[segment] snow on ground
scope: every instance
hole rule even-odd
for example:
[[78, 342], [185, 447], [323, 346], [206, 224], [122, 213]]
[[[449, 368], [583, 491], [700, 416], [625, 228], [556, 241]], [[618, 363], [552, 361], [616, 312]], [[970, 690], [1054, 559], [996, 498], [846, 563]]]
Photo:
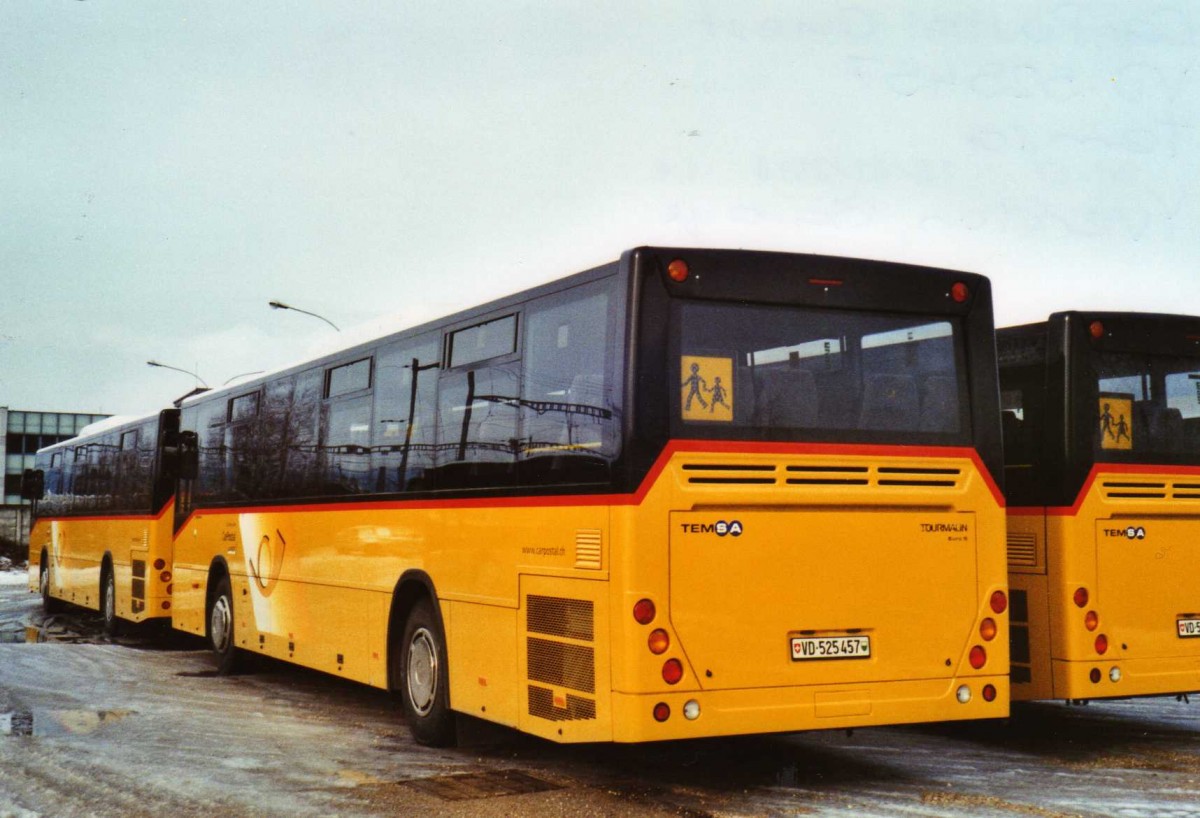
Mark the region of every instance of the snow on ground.
[[0, 587], [0, 817], [253, 814], [294, 818], [322, 815], [587, 816], [880, 816], [1094, 818], [1200, 818], [1200, 708], [1168, 697], [1067, 707], [1058, 702], [1017, 707], [1009, 721], [822, 732], [655, 744], [561, 746], [499, 730], [464, 748], [437, 750], [416, 746], [387, 693], [278, 663], [262, 663], [253, 674], [216, 678], [210, 657], [197, 640], [141, 634], [111, 642], [100, 636], [96, 613], [43, 616], [39, 597], [17, 587]]
[[19, 570], [5, 571], [0, 571], [0, 586], [22, 586], [28, 584], [28, 572], [24, 569]]

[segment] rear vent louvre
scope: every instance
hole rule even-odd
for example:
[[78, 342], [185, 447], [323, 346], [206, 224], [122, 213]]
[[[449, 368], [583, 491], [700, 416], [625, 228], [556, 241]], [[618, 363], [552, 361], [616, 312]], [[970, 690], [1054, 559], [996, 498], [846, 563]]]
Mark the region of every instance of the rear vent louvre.
[[1035, 534], [1030, 532], [1009, 532], [1007, 536], [1007, 553], [1009, 566], [1038, 567], [1037, 539]]
[[1200, 485], [1193, 479], [1171, 480], [1167, 477], [1156, 480], [1133, 481], [1125, 480], [1104, 481], [1101, 486], [1104, 499], [1160, 500], [1164, 499], [1187, 500], [1200, 500]]
[[581, 569], [598, 570], [602, 569], [602, 532], [597, 529], [590, 529], [576, 531], [575, 550], [575, 567]]
[[583, 641], [592, 641], [594, 637], [594, 607], [591, 601], [532, 595], [527, 597], [527, 632]]
[[736, 485], [794, 487], [825, 486], [853, 486], [961, 488], [964, 478], [962, 469], [954, 467], [878, 467], [867, 465], [815, 462], [786, 464], [684, 463], [681, 468], [689, 485]]

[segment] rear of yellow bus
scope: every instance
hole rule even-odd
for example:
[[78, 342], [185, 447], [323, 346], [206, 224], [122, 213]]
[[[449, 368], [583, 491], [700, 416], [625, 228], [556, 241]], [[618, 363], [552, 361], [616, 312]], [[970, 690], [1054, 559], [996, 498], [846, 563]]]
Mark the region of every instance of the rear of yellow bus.
[[613, 738], [620, 742], [997, 717], [1008, 715], [1008, 634], [1003, 501], [998, 485], [1000, 438], [990, 286], [981, 276], [891, 264], [815, 256], [642, 248], [628, 253], [634, 319], [626, 451], [636, 494], [612, 510], [611, 661]]
[[1015, 567], [1013, 581], [1027, 599], [1014, 649], [1014, 697], [1024, 699], [1060, 698], [1070, 700], [1186, 693], [1200, 690], [1200, 318], [1118, 313], [1065, 313], [1050, 317], [1047, 360], [1066, 363], [1049, 369], [1062, 384], [1049, 398], [1066, 405], [1066, 428], [1051, 428], [1044, 459], [1031, 467], [1043, 471], [1041, 505], [1013, 508], [1013, 527], [1032, 547], [1032, 567]]

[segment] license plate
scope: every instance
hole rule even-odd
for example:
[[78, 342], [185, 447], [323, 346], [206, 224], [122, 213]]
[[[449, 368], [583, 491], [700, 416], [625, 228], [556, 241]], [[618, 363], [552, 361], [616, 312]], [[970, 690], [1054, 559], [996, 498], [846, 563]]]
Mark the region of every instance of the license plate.
[[871, 654], [870, 637], [865, 635], [817, 637], [790, 637], [792, 661], [862, 658], [869, 658]]
[[1200, 637], [1200, 619], [1178, 619], [1177, 626], [1178, 636], [1182, 638]]

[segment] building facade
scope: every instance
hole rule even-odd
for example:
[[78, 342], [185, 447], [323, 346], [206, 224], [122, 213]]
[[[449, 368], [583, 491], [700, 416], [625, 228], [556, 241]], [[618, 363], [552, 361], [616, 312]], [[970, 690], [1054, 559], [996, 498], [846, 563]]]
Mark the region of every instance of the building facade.
[[21, 477], [25, 469], [34, 467], [34, 455], [39, 448], [74, 437], [87, 425], [109, 416], [97, 414], [12, 410], [0, 405], [0, 461], [4, 466], [3, 492], [0, 498], [0, 538], [24, 542], [28, 533], [30, 521], [28, 503], [20, 498]]

